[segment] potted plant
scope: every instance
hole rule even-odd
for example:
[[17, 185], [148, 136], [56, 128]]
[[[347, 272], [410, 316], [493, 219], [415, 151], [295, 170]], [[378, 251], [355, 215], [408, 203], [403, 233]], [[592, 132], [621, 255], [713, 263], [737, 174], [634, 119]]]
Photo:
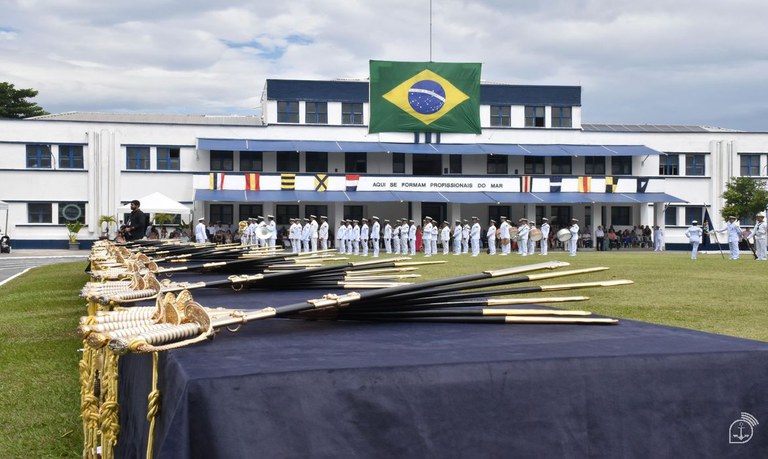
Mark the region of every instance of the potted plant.
[[69, 247], [71, 250], [75, 250], [79, 249], [79, 244], [77, 240], [77, 236], [79, 232], [85, 225], [78, 221], [70, 221], [65, 224], [65, 226], [68, 232], [69, 243]]
[[[110, 225], [117, 222], [114, 216], [107, 215], [101, 215], [98, 222], [99, 227], [103, 229], [102, 236], [107, 238], [109, 235]], [[102, 225], [106, 222], [106, 228]]]

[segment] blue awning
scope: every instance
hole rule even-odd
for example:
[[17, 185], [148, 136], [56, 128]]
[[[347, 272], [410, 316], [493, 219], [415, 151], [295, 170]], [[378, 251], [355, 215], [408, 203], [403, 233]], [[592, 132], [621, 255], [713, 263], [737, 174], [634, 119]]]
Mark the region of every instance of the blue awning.
[[643, 145], [581, 145], [559, 144], [492, 144], [470, 143], [466, 144], [370, 142], [301, 140], [218, 139], [198, 138], [198, 149], [205, 150], [258, 151], [293, 151], [342, 153], [347, 152], [376, 152], [418, 154], [506, 155], [515, 156], [635, 156], [658, 155], [662, 153]]
[[603, 203], [612, 204], [663, 203], [683, 203], [687, 201], [665, 193], [583, 193], [571, 192], [537, 193], [491, 192], [424, 192], [412, 191], [408, 192], [398, 191], [327, 191], [323, 192], [286, 190], [256, 191], [228, 190], [209, 190], [197, 189], [195, 193], [195, 201], [224, 202], [392, 202], [450, 202], [462, 204], [581, 204]]

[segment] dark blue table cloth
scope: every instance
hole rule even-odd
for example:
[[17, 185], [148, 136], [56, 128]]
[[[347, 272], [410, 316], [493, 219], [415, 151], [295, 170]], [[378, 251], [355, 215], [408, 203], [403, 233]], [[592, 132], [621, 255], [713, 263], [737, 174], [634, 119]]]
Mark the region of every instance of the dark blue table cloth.
[[[213, 341], [160, 354], [161, 409], [155, 434], [156, 458], [344, 458], [348, 457], [523, 458], [768, 457], [768, 343], [753, 341], [631, 321], [608, 326], [326, 322], [278, 319], [249, 323], [236, 333], [222, 332]], [[117, 457], [143, 457], [147, 439], [147, 398], [151, 382], [151, 356], [130, 355], [120, 359], [120, 430]], [[227, 295], [227, 305], [258, 307], [318, 296], [313, 292]], [[744, 444], [729, 443], [733, 422], [742, 418], [742, 412], [752, 414], [760, 423], [751, 429], [753, 436]], [[216, 289], [195, 292], [204, 305], [215, 305]]]

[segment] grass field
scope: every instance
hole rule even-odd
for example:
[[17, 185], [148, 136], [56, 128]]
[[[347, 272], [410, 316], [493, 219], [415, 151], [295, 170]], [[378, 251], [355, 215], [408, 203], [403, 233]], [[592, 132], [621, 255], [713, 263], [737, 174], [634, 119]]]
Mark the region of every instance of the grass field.
[[[0, 288], [0, 437], [0, 458], [81, 457], [82, 436], [79, 414], [78, 363], [81, 344], [75, 333], [77, 321], [85, 311], [83, 301], [78, 298], [79, 290], [87, 279], [81, 262], [38, 267]], [[754, 339], [768, 342], [768, 300], [764, 293], [764, 282], [768, 273], [768, 264], [755, 262], [750, 254], [737, 261], [723, 260], [719, 254], [701, 255], [697, 261], [691, 261], [686, 253], [621, 252], [584, 252], [571, 258], [562, 252], [555, 252], [546, 257], [439, 256], [431, 259], [445, 259], [447, 264], [421, 268], [423, 280], [474, 273], [485, 270], [552, 260], [568, 261], [576, 268], [607, 266], [610, 271], [549, 281], [541, 283], [565, 283], [612, 279], [632, 279], [635, 285], [597, 289], [579, 290], [577, 294], [591, 296], [591, 301], [578, 304], [578, 308], [619, 318], [632, 319]], [[577, 292], [555, 292], [561, 297]], [[538, 296], [555, 296], [551, 293]]]

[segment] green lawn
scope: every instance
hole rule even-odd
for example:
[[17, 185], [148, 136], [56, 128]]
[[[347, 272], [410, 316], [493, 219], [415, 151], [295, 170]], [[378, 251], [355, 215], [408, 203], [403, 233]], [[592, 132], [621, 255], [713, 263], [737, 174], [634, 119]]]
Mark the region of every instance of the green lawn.
[[[85, 312], [84, 303], [78, 298], [79, 290], [87, 279], [81, 262], [38, 267], [0, 288], [0, 420], [0, 458], [80, 457], [82, 444], [81, 422], [79, 418], [78, 353], [81, 343], [75, 333], [78, 318]], [[485, 270], [552, 260], [568, 261], [575, 268], [606, 266], [612, 269], [606, 272], [547, 281], [542, 283], [565, 283], [612, 279], [632, 279], [635, 285], [577, 291], [593, 299], [575, 307], [619, 318], [634, 319], [760, 340], [768, 342], [768, 304], [762, 283], [768, 273], [768, 264], [755, 262], [750, 254], [737, 261], [723, 260], [719, 254], [701, 255], [697, 261], [691, 261], [686, 253], [618, 252], [582, 252], [575, 258], [558, 251], [547, 257], [473, 257], [436, 256], [431, 259], [446, 259], [448, 264], [422, 267], [423, 280], [474, 273]], [[565, 296], [575, 292], [554, 292], [538, 296]]]

